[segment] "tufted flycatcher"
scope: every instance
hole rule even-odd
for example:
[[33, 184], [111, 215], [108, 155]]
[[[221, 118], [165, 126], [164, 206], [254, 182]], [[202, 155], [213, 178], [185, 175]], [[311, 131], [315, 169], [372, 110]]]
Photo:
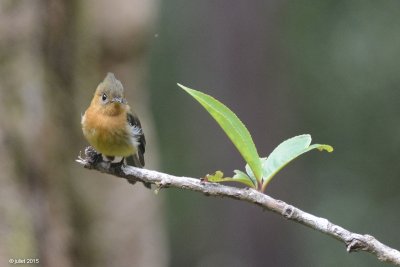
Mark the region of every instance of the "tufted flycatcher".
[[143, 167], [145, 163], [144, 160], [145, 147], [146, 143], [141, 124], [137, 116], [131, 110], [124, 96], [124, 90], [120, 81], [116, 79], [113, 73], [108, 73], [103, 82], [98, 85], [90, 105], [82, 117], [81, 122], [84, 136], [95, 149], [102, 154], [103, 160], [111, 162], [119, 162], [123, 163], [125, 158], [129, 164], [138, 167]]

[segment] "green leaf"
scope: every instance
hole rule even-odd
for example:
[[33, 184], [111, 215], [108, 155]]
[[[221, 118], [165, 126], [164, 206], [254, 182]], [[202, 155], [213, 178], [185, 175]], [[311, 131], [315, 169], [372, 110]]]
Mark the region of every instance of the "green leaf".
[[248, 176], [245, 173], [238, 170], [234, 170], [235, 174], [233, 177], [223, 177], [223, 172], [221, 171], [216, 171], [213, 175], [207, 174], [205, 178], [208, 182], [217, 182], [215, 183], [224, 182], [238, 182], [246, 185], [253, 188], [256, 188], [257, 184]]
[[[242, 182], [248, 185], [253, 188], [257, 188], [258, 186], [258, 184], [256, 179], [253, 175], [253, 177], [249, 176], [245, 173], [239, 170], [234, 170], [235, 175], [233, 177], [234, 180], [238, 180], [239, 179], [243, 181], [243, 179], [245, 179], [247, 180], [246, 183], [244, 182]], [[248, 184], [247, 184], [247, 181], [249, 181], [252, 183]]]
[[[257, 180], [253, 172], [248, 164], [246, 164], [245, 167], [246, 172], [248, 177], [257, 184]], [[261, 185], [261, 180], [260, 183]]]
[[269, 156], [268, 158], [262, 158], [261, 160], [262, 164], [264, 181], [263, 182], [262, 191], [264, 191], [267, 185], [274, 176], [277, 173], [290, 162], [302, 154], [307, 152], [313, 149], [317, 149], [321, 151], [325, 150], [329, 152], [333, 152], [333, 148], [329, 145], [319, 144], [315, 144], [310, 146], [312, 140], [310, 135], [306, 134], [303, 135], [295, 136], [283, 142], [276, 147]]
[[248, 164], [257, 180], [260, 181], [262, 174], [262, 166], [255, 146], [251, 136], [248, 130], [236, 115], [226, 106], [214, 98], [201, 92], [191, 89], [180, 84], [177, 84], [198, 101], [210, 114], [214, 118], [230, 139]]

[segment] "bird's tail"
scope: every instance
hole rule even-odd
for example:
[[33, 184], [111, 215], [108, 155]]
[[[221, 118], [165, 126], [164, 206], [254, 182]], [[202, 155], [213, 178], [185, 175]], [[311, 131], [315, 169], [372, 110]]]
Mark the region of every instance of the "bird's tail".
[[[127, 165], [134, 166], [134, 167], [143, 168], [143, 166], [137, 155], [136, 154], [131, 156], [130, 156], [126, 158], [126, 161]], [[147, 188], [151, 189], [151, 183], [149, 183], [143, 182], [144, 186]]]
[[143, 168], [143, 166], [140, 161], [137, 155], [136, 154], [131, 156], [130, 156], [126, 158], [127, 165], [134, 166], [134, 167]]

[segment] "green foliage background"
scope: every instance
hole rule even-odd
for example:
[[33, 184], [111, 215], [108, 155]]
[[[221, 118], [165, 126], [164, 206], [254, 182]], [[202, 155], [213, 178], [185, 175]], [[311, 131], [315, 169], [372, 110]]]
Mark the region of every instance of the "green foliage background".
[[[150, 83], [152, 90], [152, 108], [158, 129], [163, 162], [163, 170], [177, 174], [200, 176], [217, 169], [228, 171], [244, 165], [234, 148], [208, 115], [176, 88], [175, 82], [202, 89], [226, 104], [240, 117], [253, 135], [260, 154], [267, 154], [282, 140], [300, 133], [311, 133], [315, 141], [333, 145], [336, 151], [331, 154], [311, 153], [295, 161], [272, 181], [267, 190], [269, 194], [356, 231], [371, 234], [395, 247], [400, 247], [398, 228], [400, 217], [396, 211], [400, 202], [399, 185], [400, 126], [399, 122], [400, 76], [400, 3], [396, 1], [273, 1], [266, 3], [262, 1], [204, 1], [193, 3], [175, 0], [163, 3], [161, 7], [159, 41], [154, 43]], [[171, 266], [211, 266], [209, 262], [221, 266], [379, 266], [377, 260], [366, 254], [346, 254], [342, 245], [320, 234], [300, 226], [285, 222], [275, 216], [244, 204], [225, 200], [217, 201], [188, 193], [171, 190], [168, 194], [169, 231], [171, 250]]]

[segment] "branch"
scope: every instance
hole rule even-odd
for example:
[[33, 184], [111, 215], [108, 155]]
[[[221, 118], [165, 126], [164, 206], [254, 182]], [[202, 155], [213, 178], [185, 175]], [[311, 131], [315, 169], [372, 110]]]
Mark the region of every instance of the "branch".
[[347, 252], [352, 252], [365, 251], [375, 255], [381, 261], [391, 263], [400, 266], [400, 252], [382, 243], [372, 236], [365, 234], [364, 235], [351, 232], [340, 226], [334, 224], [326, 219], [312, 215], [280, 200], [277, 200], [269, 196], [250, 188], [238, 188], [227, 186], [221, 184], [205, 182], [198, 179], [187, 177], [179, 177], [155, 171], [128, 166], [117, 165], [102, 161], [100, 155], [89, 146], [85, 151], [85, 158], [80, 157], [76, 160], [86, 168], [93, 169], [119, 177], [124, 178], [131, 183], [142, 182], [145, 184], [155, 184], [158, 190], [171, 187], [180, 188], [203, 193], [207, 196], [226, 197], [249, 202], [276, 213], [289, 220], [291, 220], [323, 233], [336, 239], [346, 244]]

